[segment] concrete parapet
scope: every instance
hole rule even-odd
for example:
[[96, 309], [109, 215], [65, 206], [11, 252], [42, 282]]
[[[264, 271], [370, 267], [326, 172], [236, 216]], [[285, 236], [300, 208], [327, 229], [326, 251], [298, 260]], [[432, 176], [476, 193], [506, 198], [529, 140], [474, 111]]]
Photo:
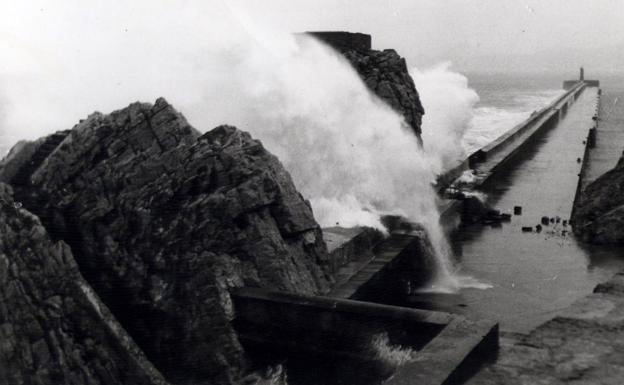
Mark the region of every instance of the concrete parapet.
[[503, 168], [520, 150], [530, 143], [535, 136], [543, 131], [556, 125], [559, 121], [567, 112], [568, 108], [576, 99], [586, 86], [585, 82], [575, 81], [574, 85], [570, 88], [561, 96], [547, 106], [538, 111], [534, 112], [528, 119], [509, 130], [487, 145], [471, 154], [468, 158], [468, 163], [470, 168], [477, 170], [480, 175], [476, 184], [479, 185], [486, 183], [490, 176], [498, 170]]
[[235, 326], [244, 343], [263, 344], [278, 348], [300, 352], [316, 352], [323, 351], [330, 356], [335, 356], [368, 358], [371, 338], [376, 334], [397, 332], [403, 334], [405, 341], [417, 348], [421, 348], [454, 319], [451, 314], [383, 305], [367, 302], [316, 296], [310, 296], [268, 291], [261, 289], [246, 288], [235, 291], [232, 296], [236, 312]]
[[[563, 82], [563, 89], [568, 90], [575, 86], [580, 81], [578, 80], [567, 80]], [[582, 81], [586, 86], [591, 87], [600, 87], [600, 83], [599, 80], [584, 80]]]
[[587, 85], [587, 81], [581, 82], [577, 80], [564, 83], [566, 92], [547, 106], [535, 112], [526, 120], [507, 131], [485, 146], [469, 155], [463, 162], [439, 176], [437, 182], [438, 191], [446, 190], [466, 169], [477, 169], [479, 165], [498, 158], [496, 166], [486, 172], [493, 171], [508, 160], [535, 134], [539, 132], [544, 128], [551, 127], [557, 123], [567, 112], [569, 106], [578, 96]]
[[543, 125], [549, 122], [555, 109], [561, 108], [561, 106], [566, 105], [570, 98], [575, 98], [576, 96], [584, 87], [583, 83], [576, 82], [574, 86], [568, 90], [565, 94], [558, 98], [549, 105], [533, 113], [528, 119], [506, 132], [490, 143], [478, 151], [487, 159], [494, 153], [498, 152], [506, 146], [510, 144], [510, 142], [519, 137], [542, 118], [547, 118], [541, 124]]
[[[585, 147], [582, 159], [581, 160], [581, 169], [579, 174], [579, 178], [575, 195], [574, 200], [573, 208], [572, 209], [571, 218], [573, 217], [578, 204], [581, 197], [582, 192], [588, 182], [587, 179], [587, 175], [589, 164], [590, 153], [591, 149], [596, 146], [597, 134], [597, 127], [595, 126], [588, 130], [588, 134], [585, 143]], [[597, 112], [600, 108], [600, 104], [601, 100], [600, 95], [600, 90], [599, 88], [597, 99]], [[593, 117], [597, 118], [597, 114]]]
[[339, 357], [371, 360], [370, 341], [376, 334], [385, 333], [395, 343], [417, 349], [416, 356], [407, 363], [399, 367], [394, 375], [384, 383], [388, 384], [433, 385], [449, 384], [468, 376], [485, 361], [493, 357], [498, 350], [498, 323], [486, 320], [474, 321], [464, 317], [441, 312], [415, 309], [342, 299], [266, 291], [262, 289], [244, 288], [231, 293], [236, 312], [235, 324], [243, 343], [283, 351], [309, 352], [329, 360]]

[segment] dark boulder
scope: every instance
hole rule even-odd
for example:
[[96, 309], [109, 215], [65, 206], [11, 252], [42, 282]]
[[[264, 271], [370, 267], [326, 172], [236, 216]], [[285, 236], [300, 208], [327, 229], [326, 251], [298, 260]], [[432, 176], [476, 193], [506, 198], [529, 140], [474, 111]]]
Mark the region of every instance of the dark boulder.
[[14, 201], [8, 186], [0, 182], [0, 383], [8, 385], [39, 384], [166, 385], [162, 375], [154, 368], [82, 277], [75, 262], [70, 248], [63, 242], [52, 242], [38, 218], [21, 207]]
[[368, 88], [395, 110], [402, 115], [405, 121], [420, 139], [421, 133], [422, 117], [424, 110], [414, 83], [408, 71], [405, 59], [398, 55], [396, 51], [391, 49], [387, 49], [382, 51], [372, 50], [366, 53], [355, 50], [348, 50], [342, 52], [356, 70]]
[[153, 362], [169, 379], [230, 384], [245, 368], [244, 352], [230, 323], [235, 314], [227, 290], [233, 287], [252, 286], [309, 294], [319, 294], [328, 291], [330, 281], [327, 250], [309, 204], [296, 190], [289, 175], [277, 159], [246, 133], [229, 126], [220, 126], [202, 136], [162, 98], [153, 105], [136, 103], [107, 115], [95, 113], [68, 132], [59, 133], [39, 141], [30, 158], [15, 152], [4, 163], [0, 178], [11, 183], [24, 206], [39, 215], [52, 236], [69, 244], [85, 277]]

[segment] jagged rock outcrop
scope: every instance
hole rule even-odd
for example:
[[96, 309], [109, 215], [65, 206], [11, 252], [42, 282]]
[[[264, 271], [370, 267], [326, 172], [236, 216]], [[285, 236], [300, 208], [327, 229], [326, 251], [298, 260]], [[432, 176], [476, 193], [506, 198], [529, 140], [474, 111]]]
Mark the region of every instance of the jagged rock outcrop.
[[586, 242], [605, 244], [624, 243], [624, 158], [621, 158], [615, 168], [604, 174], [586, 187], [576, 205], [572, 219], [574, 233]]
[[343, 53], [360, 75], [366, 86], [394, 109], [400, 113], [419, 138], [421, 134], [422, 115], [424, 111], [412, 78], [409, 74], [405, 59], [399, 56], [395, 50], [387, 49], [382, 51], [371, 50], [365, 53], [355, 50], [348, 50]]
[[358, 73], [368, 88], [395, 110], [403, 116], [406, 122], [420, 139], [421, 132], [422, 116], [425, 112], [420, 100], [416, 87], [409, 73], [405, 59], [392, 49], [387, 49], [380, 51], [371, 49], [371, 36], [359, 33], [337, 32], [306, 32], [328, 44], [341, 53], [351, 64]]
[[53, 243], [38, 219], [13, 200], [9, 186], [0, 183], [0, 383], [8, 385], [35, 384], [86, 384], [119, 385], [124, 384], [167, 385], [162, 375], [153, 367], [81, 276], [68, 246], [63, 241]]
[[162, 98], [153, 105], [136, 103], [108, 115], [95, 113], [67, 132], [60, 132], [29, 146], [29, 157], [14, 150], [0, 168], [0, 179], [13, 185], [18, 200], [40, 217], [52, 236], [70, 245], [84, 276], [145, 353], [170, 381], [208, 381], [212, 384], [231, 383], [245, 367], [244, 352], [230, 323], [234, 315], [227, 289], [243, 286], [255, 286], [301, 293], [318, 294], [328, 291], [330, 281], [327, 251], [309, 205], [296, 190], [289, 175], [277, 159], [246, 133], [229, 126], [220, 126], [202, 136]]

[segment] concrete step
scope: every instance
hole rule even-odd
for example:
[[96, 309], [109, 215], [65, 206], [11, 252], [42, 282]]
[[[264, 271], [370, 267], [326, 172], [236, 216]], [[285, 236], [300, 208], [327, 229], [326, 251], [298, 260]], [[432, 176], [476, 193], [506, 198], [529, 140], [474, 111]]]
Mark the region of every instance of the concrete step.
[[488, 320], [473, 321], [457, 315], [442, 331], [417, 354], [415, 359], [398, 368], [395, 374], [383, 384], [388, 385], [443, 385], [460, 384], [469, 378], [485, 364], [493, 360], [498, 350], [498, 323]]

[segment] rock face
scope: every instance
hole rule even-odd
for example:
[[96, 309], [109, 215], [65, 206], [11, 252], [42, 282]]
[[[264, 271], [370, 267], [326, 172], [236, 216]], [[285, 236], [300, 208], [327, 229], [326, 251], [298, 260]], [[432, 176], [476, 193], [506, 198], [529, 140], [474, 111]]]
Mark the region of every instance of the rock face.
[[38, 219], [14, 201], [7, 185], [0, 183], [0, 384], [113, 384], [143, 384], [166, 385], [165, 381], [158, 371], [151, 365], [81, 276], [68, 245], [61, 241], [53, 243]]
[[358, 73], [369, 89], [404, 117], [405, 121], [420, 139], [422, 118], [425, 112], [413, 81], [408, 71], [405, 59], [398, 55], [396, 51], [391, 49], [380, 51], [371, 49], [371, 36], [359, 33], [337, 32], [307, 32], [311, 35], [328, 44], [343, 54]]
[[575, 234], [585, 241], [595, 243], [605, 244], [624, 243], [624, 158], [621, 158], [616, 167], [603, 175], [590, 184], [583, 192], [576, 206], [572, 220]]
[[316, 295], [327, 292], [330, 282], [327, 251], [309, 205], [296, 190], [289, 175], [276, 158], [264, 149], [261, 143], [233, 127], [223, 126], [201, 135], [162, 98], [153, 105], [136, 103], [109, 115], [93, 114], [69, 131], [54, 134], [28, 147], [29, 157], [14, 151], [0, 168], [0, 179], [13, 185], [18, 200], [40, 217], [55, 240], [63, 240], [70, 245], [84, 276], [145, 353], [170, 381], [208, 381], [216, 384], [233, 382], [245, 367], [244, 352], [230, 323], [234, 315], [227, 289], [244, 285]]

